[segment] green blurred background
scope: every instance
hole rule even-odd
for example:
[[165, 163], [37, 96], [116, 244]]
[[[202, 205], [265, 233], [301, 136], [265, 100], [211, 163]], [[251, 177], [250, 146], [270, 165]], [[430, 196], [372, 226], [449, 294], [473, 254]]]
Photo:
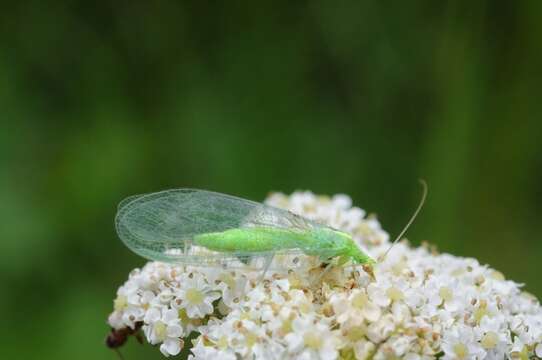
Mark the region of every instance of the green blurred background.
[[[6, 3], [0, 17], [0, 276], [4, 287], [0, 301], [5, 318], [0, 335], [2, 359], [116, 359], [116, 355], [101, 344], [108, 330], [105, 323], [116, 291], [131, 269], [145, 263], [119, 242], [112, 225], [117, 203], [125, 196], [175, 187], [201, 187], [261, 201], [269, 191], [308, 189], [322, 194], [349, 193], [357, 205], [378, 214], [386, 230], [397, 235], [416, 205], [420, 195], [417, 178], [425, 178], [431, 187], [427, 205], [408, 235], [415, 245], [426, 239], [448, 253], [475, 257], [501, 270], [508, 278], [528, 284], [525, 289], [542, 297], [539, 269], [542, 198], [542, 109], [540, 91], [542, 56], [542, 3], [538, 1], [418, 1], [390, 4], [376, 1], [235, 3], [153, 1], [99, 3], [69, 0], [56, 2], [29, 1]], [[162, 358], [157, 349], [137, 345], [132, 339], [124, 351], [128, 359]]]

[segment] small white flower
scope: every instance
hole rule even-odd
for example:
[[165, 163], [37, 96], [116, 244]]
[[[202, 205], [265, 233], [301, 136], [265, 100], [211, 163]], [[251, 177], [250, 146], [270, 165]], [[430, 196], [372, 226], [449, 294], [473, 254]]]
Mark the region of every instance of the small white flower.
[[367, 331], [367, 337], [375, 343], [379, 343], [383, 341], [387, 338], [392, 334], [396, 327], [393, 316], [391, 314], [387, 314], [379, 318], [377, 321], [370, 324]]
[[364, 340], [360, 340], [356, 342], [355, 341], [353, 348], [356, 359], [369, 359], [374, 353], [376, 349], [376, 345], [372, 342]]
[[146, 314], [144, 320], [143, 330], [149, 343], [154, 344], [162, 343], [159, 350], [166, 356], [173, 355], [177, 355], [180, 351], [182, 347], [182, 340], [180, 339], [183, 335], [183, 330], [180, 324], [177, 311], [173, 309], [169, 309], [165, 308], [151, 308]]
[[475, 331], [479, 333], [480, 343], [481, 345], [487, 353], [487, 359], [499, 359], [504, 358], [510, 345], [510, 332], [505, 317], [501, 315], [496, 315], [494, 316], [485, 316], [481, 319], [479, 327], [475, 327]]
[[443, 359], [482, 359], [485, 355], [485, 351], [479, 343], [472, 328], [465, 326], [456, 326], [445, 332], [443, 339], [442, 348], [445, 353]]
[[324, 321], [315, 319], [313, 316], [302, 316], [292, 320], [292, 332], [286, 335], [284, 339], [288, 347], [288, 352], [292, 355], [301, 358], [320, 360], [329, 360], [336, 359], [338, 355], [337, 347], [338, 340]]
[[383, 359], [396, 358], [403, 357], [408, 350], [411, 346], [412, 341], [416, 339], [414, 336], [397, 336], [397, 335], [389, 338], [385, 343], [381, 344], [377, 352], [374, 356], [375, 359]]
[[337, 317], [337, 321], [342, 324], [349, 323], [349, 326], [359, 326], [366, 320], [370, 322], [375, 322], [381, 317], [381, 309], [371, 301], [366, 293], [358, 289], [355, 289], [348, 295], [340, 293], [332, 295], [329, 302], [332, 306]]
[[113, 311], [109, 316], [107, 321], [110, 326], [115, 329], [119, 329], [128, 326], [124, 324], [123, 317], [123, 312], [119, 311]]
[[142, 308], [134, 306], [128, 306], [122, 313], [122, 321], [124, 325], [133, 329], [135, 328], [136, 323], [142, 321], [145, 315], [145, 311]]
[[191, 350], [192, 354], [189, 355], [188, 360], [215, 360], [219, 359], [228, 360], [236, 360], [237, 358], [234, 351], [230, 349], [226, 348], [222, 348], [218, 349], [214, 347], [210, 346], [205, 346], [203, 337], [199, 337], [194, 345]]
[[263, 283], [260, 283], [259, 285], [252, 289], [246, 294], [243, 302], [243, 306], [248, 307], [252, 309], [259, 309], [264, 301], [267, 299], [268, 295], [265, 291]]
[[264, 308], [262, 319], [267, 321], [267, 327], [274, 337], [279, 338], [283, 337], [292, 331], [292, 323], [293, 319], [297, 316], [295, 311], [291, 307], [287, 306], [282, 306], [279, 310], [275, 312], [271, 310], [269, 305], [269, 307]]
[[180, 280], [180, 288], [175, 295], [180, 301], [179, 307], [185, 309], [188, 317], [193, 318], [202, 318], [206, 315], [214, 312], [213, 302], [219, 298], [220, 298], [220, 294], [212, 289], [202, 275], [195, 272], [191, 277], [187, 275], [182, 276]]
[[227, 272], [224, 272], [218, 276], [216, 280], [220, 282], [216, 289], [222, 290], [222, 300], [229, 308], [233, 308], [239, 305], [242, 297], [246, 294], [247, 290], [248, 280], [246, 277], [239, 274]]
[[516, 337], [511, 347], [511, 351], [510, 352], [511, 358], [515, 358], [513, 359], [520, 358], [518, 359], [526, 358], [525, 356], [528, 351], [527, 348], [526, 344], [518, 337]]

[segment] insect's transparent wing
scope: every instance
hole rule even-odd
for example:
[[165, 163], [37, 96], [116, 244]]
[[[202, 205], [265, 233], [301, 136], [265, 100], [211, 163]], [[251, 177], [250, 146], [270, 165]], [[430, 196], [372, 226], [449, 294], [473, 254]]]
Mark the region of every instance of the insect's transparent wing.
[[120, 201], [118, 205], [117, 206], [117, 210], [119, 211], [127, 204], [138, 198], [139, 198], [144, 196], [148, 194], [140, 194], [136, 195], [132, 195], [127, 197]]
[[176, 189], [127, 198], [120, 203], [116, 218], [116, 225], [119, 236], [128, 247], [138, 254], [150, 259], [183, 263], [193, 263], [198, 262], [204, 265], [217, 259], [238, 258], [240, 254], [253, 256], [266, 254], [245, 253], [241, 249], [234, 253], [211, 253], [207, 254], [192, 246], [192, 240], [196, 235], [223, 231], [235, 228], [256, 226], [307, 230], [315, 224], [290, 212], [236, 197], [208, 191], [191, 189]]
[[240, 225], [240, 227], [270, 227], [291, 229], [306, 230], [318, 225], [316, 222], [312, 221], [286, 210], [275, 208], [264, 204], [254, 203], [258, 205], [247, 214]]

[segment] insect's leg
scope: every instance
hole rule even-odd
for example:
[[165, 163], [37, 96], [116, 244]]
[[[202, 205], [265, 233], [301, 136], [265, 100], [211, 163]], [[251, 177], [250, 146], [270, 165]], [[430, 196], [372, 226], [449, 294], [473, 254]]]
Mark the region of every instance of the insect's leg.
[[144, 342], [142, 334], [139, 332], [138, 332], [134, 335], [136, 339], [139, 343], [139, 344], [143, 344]]
[[192, 245], [192, 241], [190, 240], [185, 240], [185, 242], [183, 244], [183, 253], [184, 255], [188, 255], [189, 251], [190, 250]]
[[118, 356], [120, 360], [124, 360], [124, 358], [122, 354], [118, 348], [116, 348], [114, 349]]
[[331, 262], [329, 262], [324, 269], [320, 274], [316, 280], [315, 279], [315, 284], [318, 283], [320, 283], [324, 276], [330, 270], [333, 265], [333, 263]]
[[328, 258], [327, 260], [327, 264], [324, 269], [320, 274], [315, 281], [313, 285], [315, 285], [321, 282], [324, 276], [330, 271], [333, 266], [341, 266], [346, 262], [346, 258], [340, 257], [338, 258]]
[[265, 259], [264, 268], [257, 283], [258, 284], [264, 279], [265, 275], [269, 268], [272, 262], [274, 255], [275, 254], [271, 254], [265, 257]]

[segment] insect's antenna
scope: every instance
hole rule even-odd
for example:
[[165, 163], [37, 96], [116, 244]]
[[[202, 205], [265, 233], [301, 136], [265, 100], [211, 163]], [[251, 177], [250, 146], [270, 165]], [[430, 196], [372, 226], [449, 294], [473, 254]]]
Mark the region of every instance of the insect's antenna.
[[390, 251], [395, 245], [404, 235], [412, 224], [423, 207], [427, 196], [428, 191], [428, 187], [426, 181], [420, 178], [419, 181], [422, 186], [422, 196], [417, 208], [403, 229], [393, 242], [389, 248], [384, 254], [384, 255], [379, 258], [379, 261], [383, 261], [387, 255]]

